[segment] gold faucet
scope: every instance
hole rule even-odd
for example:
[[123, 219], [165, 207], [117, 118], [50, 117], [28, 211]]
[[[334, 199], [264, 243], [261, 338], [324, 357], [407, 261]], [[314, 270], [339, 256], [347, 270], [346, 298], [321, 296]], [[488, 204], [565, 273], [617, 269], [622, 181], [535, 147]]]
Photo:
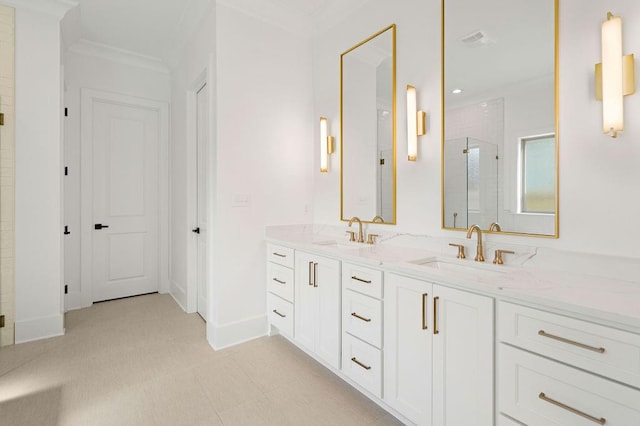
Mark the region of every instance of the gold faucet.
[[478, 225], [472, 224], [468, 229], [466, 238], [470, 239], [472, 235], [474, 230], [476, 231], [477, 235], [477, 252], [474, 260], [480, 262], [484, 262], [485, 260], [483, 254], [482, 231]]
[[364, 235], [361, 220], [357, 217], [352, 217], [349, 221], [348, 226], [351, 227], [354, 221], [358, 222], [359, 228], [357, 242], [362, 243], [364, 243]]
[[501, 232], [501, 227], [497, 222], [492, 222], [489, 228], [489, 231], [492, 231]]

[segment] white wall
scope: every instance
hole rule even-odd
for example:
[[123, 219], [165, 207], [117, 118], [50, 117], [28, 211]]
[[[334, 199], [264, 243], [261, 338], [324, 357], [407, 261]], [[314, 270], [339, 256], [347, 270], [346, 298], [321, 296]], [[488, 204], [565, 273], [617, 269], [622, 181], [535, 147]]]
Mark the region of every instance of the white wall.
[[[606, 5], [596, 0], [560, 0], [559, 5], [559, 94], [560, 236], [558, 240], [490, 235], [491, 240], [552, 247], [560, 249], [625, 256], [640, 257], [640, 227], [634, 226], [640, 214], [640, 199], [637, 186], [640, 179], [640, 94], [625, 98], [625, 132], [614, 140], [601, 133], [601, 103], [594, 100], [593, 79], [594, 64], [600, 61], [600, 26], [608, 10], [623, 17], [623, 51], [638, 55], [640, 51], [640, 3], [635, 0], [610, 0]], [[428, 135], [419, 139], [419, 160], [414, 163], [406, 162], [406, 126], [398, 125], [398, 224], [392, 231], [419, 233], [460, 238], [461, 234], [441, 230], [440, 171], [440, 57], [440, 2], [425, 2], [417, 0], [390, 3], [383, 0], [372, 0], [368, 5], [328, 32], [314, 38], [314, 90], [316, 115], [325, 114], [338, 132], [338, 62], [340, 53], [358, 41], [393, 22], [398, 25], [398, 89], [410, 84], [417, 86], [419, 96], [418, 105], [429, 113]], [[333, 155], [331, 174], [314, 173], [314, 220], [320, 223], [339, 224], [339, 159]], [[397, 101], [399, 106], [398, 123], [405, 123], [404, 94], [400, 89]]]
[[55, 335], [63, 334], [62, 277], [62, 250], [61, 183], [62, 173], [60, 43], [59, 18], [18, 8], [16, 14], [16, 227], [16, 319], [15, 330], [17, 343]]
[[113, 61], [105, 57], [98, 57], [67, 51], [64, 55], [64, 104], [70, 114], [64, 120], [64, 165], [69, 168], [69, 174], [64, 180], [64, 224], [68, 226], [71, 233], [65, 237], [65, 284], [69, 286], [65, 304], [66, 310], [83, 307], [81, 295], [80, 264], [80, 227], [81, 131], [81, 104], [81, 89], [86, 88], [115, 93], [168, 103], [171, 99], [170, 78], [168, 70], [164, 72]]
[[[188, 245], [191, 235], [187, 205], [189, 198], [183, 194], [189, 191], [188, 171], [191, 167], [187, 139], [189, 121], [186, 92], [206, 66], [209, 70], [210, 83], [214, 82], [212, 117], [210, 125], [214, 149], [211, 158], [212, 207], [209, 221], [213, 224], [210, 257], [210, 308], [208, 313], [207, 336], [212, 346], [219, 348], [266, 333], [266, 299], [264, 225], [311, 222], [311, 185], [314, 132], [312, 110], [311, 57], [309, 40], [219, 4], [205, 20], [178, 68], [173, 71], [172, 214], [172, 234], [175, 253]], [[177, 252], [172, 260], [172, 288], [187, 288], [189, 260]], [[234, 206], [238, 197], [249, 201], [245, 207]]]

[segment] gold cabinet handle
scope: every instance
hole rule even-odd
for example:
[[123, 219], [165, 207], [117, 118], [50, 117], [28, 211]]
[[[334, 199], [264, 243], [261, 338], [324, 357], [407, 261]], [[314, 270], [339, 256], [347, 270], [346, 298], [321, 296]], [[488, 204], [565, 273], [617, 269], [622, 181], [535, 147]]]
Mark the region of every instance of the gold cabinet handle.
[[273, 278], [273, 282], [274, 281], [280, 284], [284, 284], [283, 285], [287, 283], [284, 281], [282, 281], [276, 278]]
[[427, 321], [427, 303], [428, 295], [429, 294], [425, 293], [422, 296], [422, 330], [424, 330], [428, 329]]
[[287, 317], [286, 316], [286, 315], [280, 313], [275, 309], [274, 308], [273, 313], [274, 313], [283, 318]]
[[352, 316], [363, 321], [367, 322], [371, 322], [372, 320], [370, 318], [366, 318], [359, 315], [355, 312], [351, 313], [351, 317]]
[[314, 273], [313, 271], [314, 276], [313, 283], [316, 288], [318, 287], [317, 279], [317, 275], [318, 263], [314, 263], [313, 267]]
[[272, 254], [279, 257], [284, 258], [288, 257], [286, 255], [275, 252], [272, 253]]
[[373, 367], [369, 366], [368, 366], [356, 359], [358, 358], [354, 357], [350, 359], [352, 360], [351, 361], [355, 363], [361, 367], [366, 370], [369, 370]]
[[439, 334], [439, 331], [437, 325], [437, 305], [439, 298], [437, 296], [433, 298], [433, 333], [434, 335]]
[[351, 279], [357, 281], [369, 284], [373, 283], [372, 282], [371, 280], [365, 280], [356, 276], [352, 276]]
[[555, 340], [591, 351], [599, 353], [605, 353], [605, 348], [601, 347], [596, 347], [588, 345], [555, 335], [547, 333], [543, 330], [539, 330], [538, 335]]
[[314, 286], [314, 284], [312, 280], [313, 274], [313, 266], [314, 264], [311, 260], [309, 263], [308, 282], [309, 287], [310, 286]]
[[605, 425], [607, 419], [603, 418], [597, 418], [569, 406], [546, 396], [544, 392], [540, 392], [539, 399], [561, 408], [589, 420], [593, 422], [601, 425]]

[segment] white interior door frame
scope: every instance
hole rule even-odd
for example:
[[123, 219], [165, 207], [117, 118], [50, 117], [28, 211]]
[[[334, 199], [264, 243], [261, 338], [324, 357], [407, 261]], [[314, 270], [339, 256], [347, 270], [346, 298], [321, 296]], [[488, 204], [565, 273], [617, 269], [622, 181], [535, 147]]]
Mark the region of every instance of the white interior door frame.
[[168, 242], [169, 230], [169, 176], [168, 169], [169, 129], [169, 107], [167, 103], [93, 89], [81, 88], [81, 234], [81, 290], [82, 308], [93, 304], [93, 260], [92, 256], [93, 236], [93, 207], [92, 203], [93, 175], [91, 168], [87, 166], [92, 164], [93, 152], [92, 142], [93, 128], [93, 103], [102, 102], [133, 107], [150, 109], [158, 112], [159, 118], [159, 132], [158, 197], [159, 227], [158, 231], [159, 251], [159, 288], [161, 293], [169, 292], [169, 246]]
[[[197, 169], [197, 157], [198, 153], [197, 146], [198, 142], [197, 134], [198, 130], [197, 117], [197, 94], [204, 86], [208, 84], [208, 72], [205, 68], [191, 85], [188, 90], [187, 95], [187, 159], [188, 163], [187, 172], [187, 219], [189, 222], [189, 230], [198, 224], [196, 223], [198, 214], [197, 210], [198, 194], [197, 186], [198, 182]], [[187, 246], [187, 268], [186, 313], [192, 313], [197, 312], [198, 283], [197, 282], [197, 269], [198, 240], [189, 234]]]

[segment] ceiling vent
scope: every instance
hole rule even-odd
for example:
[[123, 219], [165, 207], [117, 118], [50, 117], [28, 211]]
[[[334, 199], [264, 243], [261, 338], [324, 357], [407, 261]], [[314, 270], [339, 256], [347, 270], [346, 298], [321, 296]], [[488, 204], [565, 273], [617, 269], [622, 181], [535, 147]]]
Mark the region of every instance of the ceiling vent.
[[463, 36], [460, 40], [465, 46], [470, 47], [480, 47], [488, 45], [493, 43], [493, 40], [487, 36], [487, 35], [484, 31], [478, 30]]

